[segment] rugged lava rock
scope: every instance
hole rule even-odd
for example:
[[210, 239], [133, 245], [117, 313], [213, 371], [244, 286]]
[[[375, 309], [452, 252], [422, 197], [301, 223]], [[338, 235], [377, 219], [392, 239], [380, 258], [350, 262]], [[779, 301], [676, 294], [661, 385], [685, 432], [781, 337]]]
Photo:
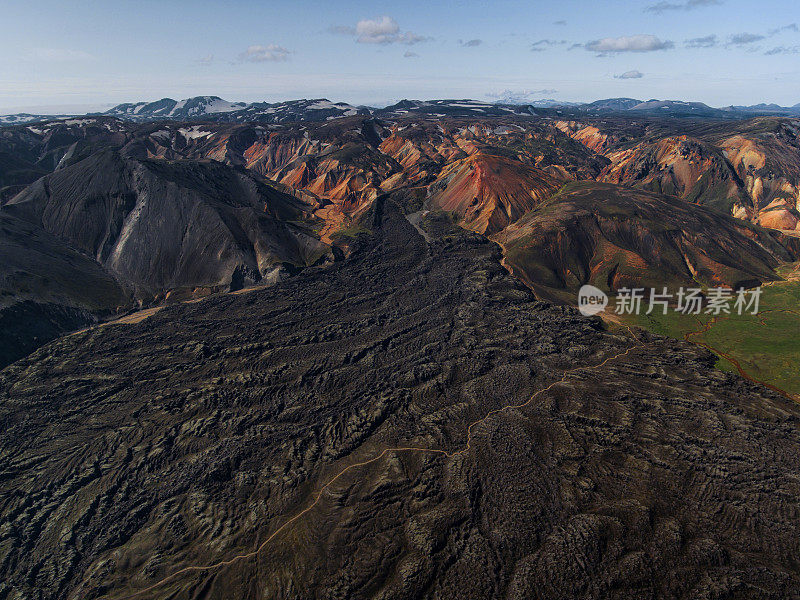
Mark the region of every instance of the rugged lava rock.
[[[800, 410], [769, 391], [714, 369], [712, 356], [695, 346], [637, 333], [635, 337], [604, 332], [600, 322], [536, 300], [499, 265], [499, 247], [436, 216], [422, 221], [431, 239], [428, 244], [391, 203], [379, 199], [373, 210], [371, 234], [358, 237], [348, 260], [313, 269], [264, 290], [170, 307], [133, 326], [109, 326], [58, 340], [0, 372], [0, 598], [139, 598], [791, 598], [800, 595], [799, 491]], [[180, 569], [231, 561], [206, 570]]]

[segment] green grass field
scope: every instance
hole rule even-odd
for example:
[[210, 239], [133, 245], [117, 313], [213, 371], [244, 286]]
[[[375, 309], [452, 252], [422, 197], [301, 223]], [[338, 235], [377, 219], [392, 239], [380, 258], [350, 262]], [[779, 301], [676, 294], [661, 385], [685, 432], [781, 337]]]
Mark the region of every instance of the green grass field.
[[737, 315], [734, 310], [731, 315], [723, 315], [709, 325], [710, 315], [684, 315], [671, 310], [665, 315], [659, 314], [643, 315], [625, 315], [622, 319], [626, 324], [641, 327], [657, 334], [687, 340], [687, 334], [702, 332], [688, 337], [689, 341], [703, 343], [714, 349], [719, 356], [718, 367], [723, 370], [737, 372], [734, 362], [752, 379], [777, 387], [800, 400], [800, 280], [797, 276], [798, 264], [782, 269], [782, 275], [793, 280], [763, 286], [758, 315]]

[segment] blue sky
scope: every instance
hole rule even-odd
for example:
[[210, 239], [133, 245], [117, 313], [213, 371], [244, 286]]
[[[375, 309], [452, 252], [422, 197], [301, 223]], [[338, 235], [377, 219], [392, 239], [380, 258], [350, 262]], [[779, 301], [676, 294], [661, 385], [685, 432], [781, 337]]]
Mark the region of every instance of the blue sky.
[[696, 100], [715, 105], [772, 102], [789, 105], [800, 103], [800, 12], [795, 0], [547, 0], [498, 0], [494, 2], [407, 0], [403, 2], [369, 1], [312, 2], [139, 0], [90, 2], [5, 0], [2, 10], [4, 35], [0, 39], [0, 111], [62, 107], [97, 107], [128, 101], [215, 94], [229, 100], [270, 101], [307, 97], [379, 105], [405, 98], [470, 98], [488, 100], [505, 97], [583, 101], [619, 96]]

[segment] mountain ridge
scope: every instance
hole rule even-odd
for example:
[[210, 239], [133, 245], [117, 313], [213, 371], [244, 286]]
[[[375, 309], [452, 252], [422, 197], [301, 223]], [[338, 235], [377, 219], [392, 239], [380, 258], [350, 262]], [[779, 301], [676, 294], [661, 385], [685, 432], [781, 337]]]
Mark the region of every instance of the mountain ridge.
[[[518, 114], [540, 115], [559, 114], [625, 114], [632, 111], [637, 113], [682, 118], [693, 117], [727, 119], [745, 119], [761, 115], [800, 116], [800, 104], [789, 107], [763, 103], [749, 106], [731, 105], [715, 108], [701, 102], [650, 99], [646, 101], [629, 98], [608, 98], [584, 103], [552, 100], [510, 101], [498, 100], [487, 102], [470, 99], [452, 100], [414, 100], [406, 99], [385, 107], [356, 106], [343, 102], [332, 102], [325, 98], [288, 100], [279, 102], [231, 102], [216, 96], [196, 96], [181, 100], [163, 98], [159, 100], [121, 103], [102, 113], [89, 113], [85, 116], [101, 115], [114, 116], [136, 122], [156, 120], [185, 120], [235, 122], [258, 122], [279, 123], [303, 121], [317, 121], [357, 115], [394, 116], [411, 113], [421, 113], [444, 116], [475, 114], [480, 111], [487, 115]], [[0, 126], [35, 122], [57, 118], [70, 118], [65, 115], [33, 115], [26, 112], [10, 115], [0, 115]]]

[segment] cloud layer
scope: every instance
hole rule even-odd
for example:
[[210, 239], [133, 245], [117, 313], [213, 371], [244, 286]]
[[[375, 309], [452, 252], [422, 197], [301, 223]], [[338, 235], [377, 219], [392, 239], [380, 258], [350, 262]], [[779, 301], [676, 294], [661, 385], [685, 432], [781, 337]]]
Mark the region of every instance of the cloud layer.
[[735, 34], [729, 37], [728, 45], [741, 46], [749, 44], [760, 41], [766, 39], [766, 36], [760, 34], [746, 33], [742, 33], [738, 34]]
[[536, 52], [540, 52], [544, 51], [546, 47], [550, 47], [558, 45], [565, 45], [569, 43], [565, 40], [541, 39], [531, 44], [530, 50]]
[[496, 99], [499, 103], [516, 104], [523, 104], [532, 100], [536, 97], [551, 96], [559, 92], [555, 89], [549, 89], [529, 90], [531, 89], [517, 90], [506, 89], [500, 92], [486, 93], [486, 97]]
[[800, 54], [800, 46], [777, 46], [763, 53], [768, 56], [781, 55], [781, 54], [788, 55]]
[[684, 45], [688, 48], [698, 49], [699, 48], [709, 48], [714, 47], [718, 45], [718, 39], [716, 35], [710, 35], [702, 37], [694, 38], [687, 40]]

